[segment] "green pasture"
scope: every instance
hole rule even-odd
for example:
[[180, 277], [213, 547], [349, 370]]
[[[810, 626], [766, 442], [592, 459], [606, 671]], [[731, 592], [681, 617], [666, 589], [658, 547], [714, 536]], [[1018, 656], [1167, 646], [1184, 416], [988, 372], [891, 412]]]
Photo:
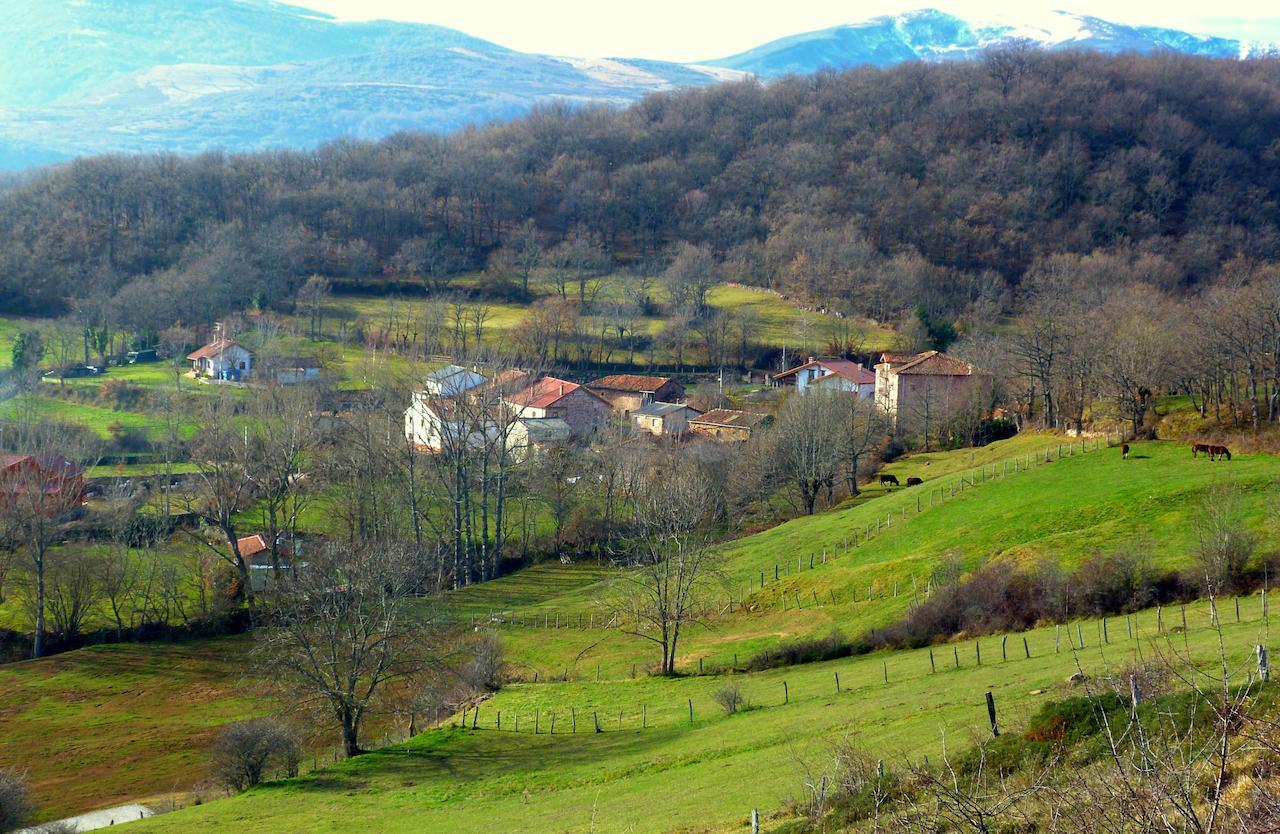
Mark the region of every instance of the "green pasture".
[[[99, 405], [68, 400], [41, 394], [25, 394], [0, 404], [0, 416], [11, 418], [20, 413], [30, 413], [40, 417], [84, 425], [104, 440], [111, 439], [111, 426], [118, 421], [124, 428], [142, 432], [154, 439], [158, 439], [164, 431], [163, 417], [145, 412], [114, 409]], [[183, 437], [191, 437], [196, 431], [195, 425], [187, 415], [181, 422], [180, 431]]]
[[[1187, 607], [1188, 631], [1179, 634], [1181, 609], [1163, 611], [1165, 634], [1157, 634], [1155, 612], [1108, 621], [1106, 643], [1096, 620], [1062, 628], [1042, 628], [1020, 635], [961, 641], [929, 650], [886, 653], [751, 674], [514, 684], [472, 710], [433, 731], [338, 766], [132, 825], [129, 830], [164, 832], [232, 829], [242, 832], [336, 832], [349, 830], [483, 832], [495, 830], [668, 832], [740, 830], [753, 807], [761, 810], [768, 831], [776, 827], [784, 800], [802, 793], [805, 763], [820, 769], [829, 764], [834, 744], [849, 736], [895, 771], [907, 760], [960, 751], [989, 734], [984, 694], [993, 692], [1004, 732], [1016, 732], [1043, 702], [1085, 690], [1066, 679], [1082, 668], [1096, 686], [1141, 656], [1188, 657], [1210, 669], [1217, 656], [1218, 632], [1210, 628], [1207, 602]], [[1237, 624], [1230, 599], [1218, 601], [1225, 643], [1235, 679], [1244, 682], [1255, 644], [1269, 642], [1258, 597], [1247, 597]], [[751, 706], [737, 715], [727, 715], [712, 696], [725, 683], [738, 685]]]
[[247, 642], [240, 637], [175, 644], [128, 644], [97, 646], [38, 660], [0, 665], [0, 762], [26, 772], [41, 819], [51, 819], [183, 789], [201, 780], [207, 765], [206, 752], [218, 725], [263, 712], [263, 703], [238, 684]]

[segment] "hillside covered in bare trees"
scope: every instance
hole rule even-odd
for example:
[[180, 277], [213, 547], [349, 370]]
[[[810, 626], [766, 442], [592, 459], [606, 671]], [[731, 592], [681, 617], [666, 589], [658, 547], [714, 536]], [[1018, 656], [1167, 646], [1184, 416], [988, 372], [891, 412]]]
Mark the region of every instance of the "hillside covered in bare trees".
[[200, 323], [252, 304], [285, 309], [310, 275], [328, 275], [338, 287], [445, 292], [459, 273], [488, 268], [468, 292], [519, 299], [531, 264], [572, 275], [615, 265], [655, 273], [673, 260], [680, 246], [698, 247], [742, 282], [777, 288], [802, 302], [886, 320], [921, 307], [933, 321], [989, 320], [1020, 308], [1023, 277], [1046, 266], [1104, 274], [1109, 284], [1146, 284], [1178, 296], [1218, 282], [1225, 263], [1280, 260], [1276, 205], [1280, 189], [1280, 63], [1270, 59], [1227, 61], [1170, 55], [1109, 57], [1085, 53], [1040, 53], [1013, 47], [976, 62], [857, 70], [654, 95], [627, 110], [546, 108], [515, 122], [440, 136], [404, 133], [376, 143], [338, 142], [313, 152], [102, 157], [75, 161], [0, 194], [0, 307], [52, 315], [75, 309], [135, 330], [157, 332], [175, 322]]

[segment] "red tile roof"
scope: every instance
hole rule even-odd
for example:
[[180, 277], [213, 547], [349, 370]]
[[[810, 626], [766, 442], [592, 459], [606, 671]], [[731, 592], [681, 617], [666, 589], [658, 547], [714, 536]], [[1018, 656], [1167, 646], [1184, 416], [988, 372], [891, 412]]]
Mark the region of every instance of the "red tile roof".
[[726, 409], [714, 409], [689, 421], [691, 423], [740, 428], [751, 428], [771, 418], [767, 414]]
[[588, 388], [641, 393], [653, 393], [670, 382], [670, 378], [628, 374], [617, 374], [600, 378], [588, 384]]
[[872, 372], [857, 363], [842, 359], [817, 359], [774, 375], [775, 380], [792, 375], [804, 369], [816, 366], [821, 367], [827, 371], [827, 375], [833, 374], [857, 384], [875, 384], [875, 376]]
[[979, 372], [970, 364], [959, 359], [949, 356], [938, 351], [928, 351], [893, 369], [895, 373], [906, 374], [946, 376], [968, 376]]
[[509, 402], [518, 406], [544, 409], [550, 407], [569, 394], [583, 386], [579, 384], [548, 376], [539, 380], [535, 383], [507, 398]]
[[880, 362], [892, 365], [899, 365], [913, 360], [924, 354], [885, 352], [884, 352], [881, 356]]
[[195, 351], [187, 355], [187, 360], [194, 361], [202, 359], [211, 358], [237, 345], [233, 339], [220, 338], [214, 340]]
[[237, 539], [237, 546], [242, 558], [247, 558], [269, 550], [268, 546], [263, 535], [259, 534], [255, 534]]

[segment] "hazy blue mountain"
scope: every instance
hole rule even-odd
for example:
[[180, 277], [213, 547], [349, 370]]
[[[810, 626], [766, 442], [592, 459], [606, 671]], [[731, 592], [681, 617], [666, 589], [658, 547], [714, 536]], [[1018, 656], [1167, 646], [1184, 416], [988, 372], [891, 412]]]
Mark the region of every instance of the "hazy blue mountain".
[[378, 138], [401, 129], [451, 130], [463, 125], [516, 116], [545, 100], [626, 105], [653, 91], [706, 84], [750, 74], [769, 77], [830, 67], [972, 57], [988, 45], [1026, 36], [1050, 48], [1077, 47], [1109, 51], [1171, 49], [1208, 55], [1240, 55], [1248, 44], [1152, 27], [1129, 27], [1060, 12], [1032, 22], [974, 23], [929, 9], [791, 37], [700, 66], [641, 59], [577, 59], [522, 53], [444, 27], [394, 22], [351, 23], [271, 0], [3, 0], [0, 4], [0, 169], [18, 169], [93, 152], [247, 150], [271, 147], [309, 147], [340, 136]]
[[351, 23], [267, 0], [5, 0], [0, 5], [0, 168], [12, 169], [86, 153], [153, 150], [196, 151], [211, 148], [307, 147], [340, 136], [376, 138], [401, 129], [450, 130], [466, 124], [516, 116], [543, 100], [626, 104], [656, 90], [711, 83], [740, 75], [732, 71], [645, 60], [579, 60], [521, 53], [444, 27], [392, 22]]
[[1238, 57], [1248, 52], [1252, 45], [1242, 40], [1200, 36], [1158, 27], [1123, 25], [1063, 11], [1029, 14], [1015, 21], [972, 22], [934, 9], [923, 9], [897, 15], [876, 17], [866, 21], [782, 38], [730, 57], [708, 60], [706, 64], [741, 70], [765, 78], [808, 73], [827, 67], [842, 68], [862, 65], [885, 66], [907, 60], [949, 60], [973, 58], [986, 48], [1018, 39], [1029, 40], [1048, 49], [1087, 49], [1112, 53], [1169, 50], [1214, 57]]

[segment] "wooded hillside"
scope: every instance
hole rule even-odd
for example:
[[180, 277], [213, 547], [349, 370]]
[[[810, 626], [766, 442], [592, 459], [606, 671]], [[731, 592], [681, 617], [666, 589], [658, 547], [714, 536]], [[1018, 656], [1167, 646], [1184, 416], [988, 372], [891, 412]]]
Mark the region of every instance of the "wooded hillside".
[[922, 304], [930, 317], [987, 316], [1014, 308], [1021, 278], [1055, 254], [1111, 283], [1143, 282], [1177, 294], [1215, 281], [1221, 264], [1239, 256], [1254, 262], [1280, 261], [1280, 62], [1028, 52], [1012, 49], [976, 62], [860, 70], [657, 95], [625, 110], [548, 107], [516, 122], [442, 136], [399, 135], [377, 143], [339, 142], [309, 153], [108, 157], [79, 160], [0, 194], [0, 309], [51, 314], [78, 308], [140, 330], [206, 321], [251, 303], [285, 307], [308, 276], [319, 273], [358, 286], [391, 279], [432, 292], [448, 291], [452, 274], [489, 266], [478, 292], [517, 298], [530, 263], [576, 275], [614, 263], [645, 271], [664, 268], [682, 244], [704, 247], [736, 280], [779, 288], [803, 301], [886, 320]]

